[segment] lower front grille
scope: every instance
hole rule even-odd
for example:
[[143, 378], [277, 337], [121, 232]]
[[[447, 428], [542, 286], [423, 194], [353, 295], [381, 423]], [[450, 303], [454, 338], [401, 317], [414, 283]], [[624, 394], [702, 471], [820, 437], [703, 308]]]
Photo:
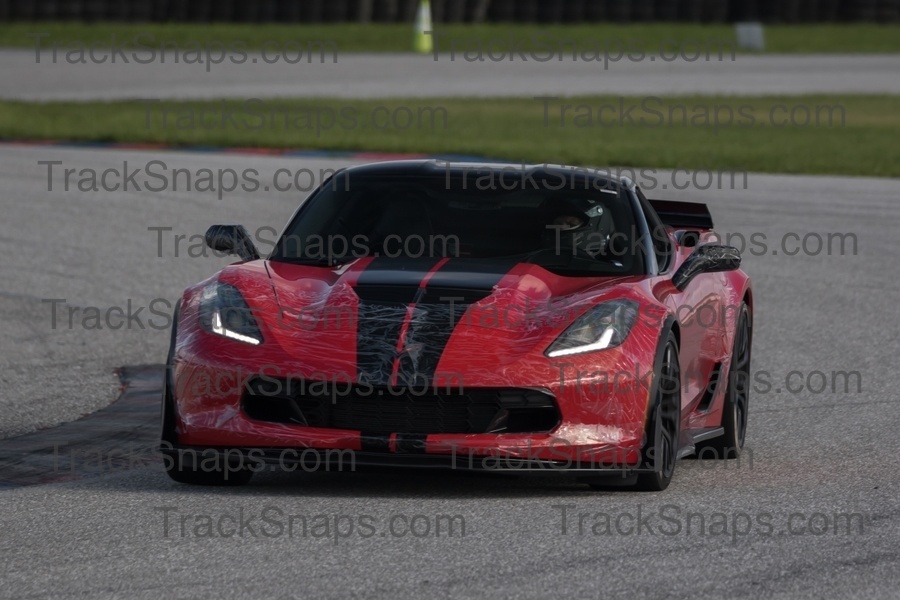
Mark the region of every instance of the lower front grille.
[[407, 433], [445, 433], [449, 434], [496, 433], [536, 433], [551, 431], [559, 422], [559, 412], [554, 397], [547, 392], [522, 388], [458, 388], [439, 390], [433, 388], [408, 390], [383, 386], [291, 380], [266, 379], [251, 380], [243, 399], [243, 410], [252, 419], [270, 422], [289, 423], [317, 427], [358, 430], [374, 434]]

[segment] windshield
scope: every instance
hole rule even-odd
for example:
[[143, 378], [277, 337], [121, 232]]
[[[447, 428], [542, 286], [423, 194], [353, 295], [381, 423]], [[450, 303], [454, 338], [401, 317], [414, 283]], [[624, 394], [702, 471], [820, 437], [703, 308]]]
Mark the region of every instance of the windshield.
[[472, 178], [439, 174], [419, 174], [411, 176], [352, 175], [352, 171], [335, 176], [305, 203], [279, 240], [270, 260], [327, 266], [340, 265], [365, 256], [378, 256], [402, 259], [430, 258], [493, 259], [504, 257], [539, 265], [556, 273], [595, 275], [640, 274], [643, 263], [634, 251], [634, 215], [625, 194], [617, 186], [597, 189], [584, 182], [559, 189], [559, 178], [534, 185], [480, 185]]

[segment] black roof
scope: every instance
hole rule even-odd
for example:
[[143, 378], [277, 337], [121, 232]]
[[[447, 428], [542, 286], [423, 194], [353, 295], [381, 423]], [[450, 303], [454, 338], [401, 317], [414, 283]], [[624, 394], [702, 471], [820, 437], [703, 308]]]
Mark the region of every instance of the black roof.
[[475, 178], [492, 175], [543, 178], [549, 179], [560, 178], [572, 178], [578, 182], [586, 178], [593, 189], [605, 189], [616, 192], [627, 183], [605, 171], [584, 167], [561, 165], [490, 162], [476, 162], [452, 161], [437, 159], [419, 159], [376, 162], [346, 168], [343, 172], [351, 176], [396, 177], [408, 177], [435, 174], [456, 178], [468, 177]]

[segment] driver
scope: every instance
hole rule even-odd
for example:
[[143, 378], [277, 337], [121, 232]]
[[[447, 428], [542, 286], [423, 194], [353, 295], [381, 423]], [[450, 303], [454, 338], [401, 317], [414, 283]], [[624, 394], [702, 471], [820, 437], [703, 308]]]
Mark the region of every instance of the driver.
[[552, 220], [552, 228], [558, 228], [563, 231], [568, 230], [576, 229], [584, 225], [586, 220], [583, 215], [572, 213], [568, 213], [559, 215]]
[[587, 255], [593, 258], [604, 253], [607, 247], [612, 229], [612, 219], [602, 205], [588, 199], [583, 211], [571, 203], [557, 212], [546, 226], [546, 230], [543, 235], [545, 247], [553, 248], [557, 255]]

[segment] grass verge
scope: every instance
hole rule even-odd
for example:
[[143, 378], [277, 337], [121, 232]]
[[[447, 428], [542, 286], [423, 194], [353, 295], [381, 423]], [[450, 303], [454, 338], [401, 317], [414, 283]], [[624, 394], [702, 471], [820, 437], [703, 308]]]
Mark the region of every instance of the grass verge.
[[338, 99], [116, 102], [63, 102], [41, 103], [0, 101], [0, 139], [17, 140], [45, 139], [99, 142], [158, 143], [180, 146], [211, 146], [314, 149], [439, 154], [465, 154], [534, 162], [791, 173], [832, 174], [898, 177], [900, 173], [900, 97], [885, 95], [831, 96], [833, 95], [748, 97], [636, 97], [596, 96], [549, 100], [515, 98], [342, 100]]
[[[270, 42], [275, 47], [297, 48], [314, 41], [331, 43], [340, 52], [408, 52], [412, 50], [412, 26], [408, 24], [341, 24], [323, 25], [146, 23], [142, 24], [113, 23], [36, 22], [32, 23], [9, 23], [0, 28], [0, 47], [36, 48], [37, 34], [44, 49], [56, 44], [60, 47], [108, 47], [112, 40], [126, 48], [141, 44], [158, 47], [162, 40], [184, 47], [190, 44], [205, 47], [217, 44], [229, 46], [241, 41], [245, 50], [258, 50]], [[699, 51], [726, 49], [729, 57], [736, 43], [733, 25], [701, 25], [678, 23], [620, 24], [605, 23], [562, 25], [500, 24], [490, 25], [440, 25], [435, 29], [438, 33], [438, 47], [448, 49], [452, 39], [460, 51], [469, 48], [495, 48], [497, 52], [508, 51], [511, 41], [525, 52], [547, 52], [548, 44], [554, 49], [566, 41], [571, 55], [571, 45], [585, 49], [600, 47], [615, 55], [616, 51], [636, 52], [683, 51], [689, 58]], [[900, 25], [894, 24], [852, 24], [766, 25], [766, 52], [781, 53], [900, 53]]]

